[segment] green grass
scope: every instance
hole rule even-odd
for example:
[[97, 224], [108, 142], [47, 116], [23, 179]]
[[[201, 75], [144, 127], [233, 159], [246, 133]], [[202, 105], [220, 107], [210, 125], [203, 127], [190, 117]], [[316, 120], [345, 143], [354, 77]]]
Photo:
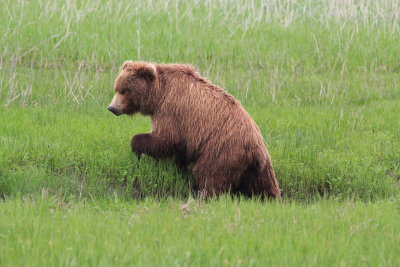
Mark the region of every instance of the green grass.
[[[141, 117], [116, 117], [106, 110], [106, 105], [93, 108], [68, 106], [64, 107], [9, 107], [1, 112], [8, 115], [2, 118], [3, 126], [0, 130], [1, 157], [0, 166], [4, 177], [0, 187], [2, 195], [19, 195], [23, 186], [27, 192], [39, 192], [45, 187], [64, 195], [74, 195], [78, 197], [111, 194], [115, 191], [129, 198], [133, 195], [140, 196], [187, 196], [190, 191], [190, 175], [182, 175], [170, 161], [156, 161], [146, 156], [139, 162], [130, 150], [130, 139], [133, 134], [149, 131], [149, 120]], [[274, 161], [274, 165], [286, 198], [303, 199], [313, 198], [317, 195], [330, 196], [336, 198], [354, 198], [366, 200], [377, 199], [393, 196], [398, 190], [400, 136], [398, 114], [398, 103], [394, 101], [382, 101], [379, 105], [372, 103], [368, 105], [368, 109], [362, 106], [338, 107], [311, 106], [303, 107], [268, 107], [254, 108], [250, 106], [249, 110], [262, 130]], [[42, 179], [32, 179], [28, 173], [46, 174]]]
[[309, 205], [290, 203], [285, 204], [271, 203], [261, 204], [255, 201], [234, 201], [225, 198], [218, 201], [200, 202], [192, 199], [187, 203], [180, 203], [173, 200], [159, 202], [149, 198], [141, 202], [122, 202], [117, 198], [99, 202], [74, 202], [60, 203], [57, 199], [44, 197], [44, 200], [18, 199], [7, 200], [0, 207], [0, 265], [5, 266], [11, 263], [15, 265], [34, 266], [86, 265], [185, 266], [189, 265], [202, 266], [240, 265], [247, 266], [366, 266], [398, 266], [400, 262], [400, 248], [398, 244], [400, 240], [400, 203], [387, 201], [365, 204], [359, 202], [338, 203], [330, 201], [322, 201]]
[[[309, 0], [281, 1], [144, 1], [134, 2], [123, 0], [112, 3], [102, 0], [43, 1], [0, 1], [0, 265], [205, 265], [373, 265], [396, 266], [400, 264], [399, 242], [400, 142], [400, 2], [396, 0], [371, 1]], [[113, 95], [113, 82], [123, 61], [128, 59], [167, 63], [172, 62], [195, 64], [202, 75], [224, 88], [241, 101], [260, 127], [273, 160], [274, 167], [284, 194], [283, 203], [260, 203], [254, 200], [238, 200], [227, 197], [217, 201], [202, 202], [193, 198], [191, 173], [180, 173], [171, 160], [157, 161], [145, 156], [140, 161], [129, 151], [131, 135], [150, 131], [150, 119], [141, 117], [114, 117], [106, 108]], [[188, 214], [179, 207], [189, 199]]]

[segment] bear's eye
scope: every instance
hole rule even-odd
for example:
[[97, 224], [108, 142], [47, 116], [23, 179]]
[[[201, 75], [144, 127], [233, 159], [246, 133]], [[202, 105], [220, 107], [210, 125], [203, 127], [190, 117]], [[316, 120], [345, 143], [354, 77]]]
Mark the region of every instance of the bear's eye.
[[120, 91], [121, 96], [122, 95], [126, 94], [126, 90], [124, 89]]

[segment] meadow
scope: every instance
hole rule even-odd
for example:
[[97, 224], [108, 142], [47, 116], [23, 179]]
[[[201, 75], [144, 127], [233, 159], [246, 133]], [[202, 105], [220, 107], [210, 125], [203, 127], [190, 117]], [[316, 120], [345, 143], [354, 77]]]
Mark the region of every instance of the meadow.
[[[400, 266], [400, 203], [398, 199], [400, 183], [400, 0], [365, 1], [312, 0], [274, 1], [180, 1], [176, 0], [130, 1], [81, 0], [49, 1], [6, 0], [0, 2], [0, 266], [75, 265], [212, 265], [259, 265]], [[145, 156], [139, 161], [130, 151], [131, 135], [150, 131], [150, 119], [139, 116], [117, 118], [106, 109], [113, 95], [113, 83], [122, 62], [129, 59], [155, 62], [192, 64], [203, 75], [235, 96], [253, 117], [261, 129], [283, 192], [283, 200], [279, 202], [231, 198], [227, 196], [217, 200], [203, 201], [192, 192], [192, 176], [176, 168], [171, 160], [157, 161]]]

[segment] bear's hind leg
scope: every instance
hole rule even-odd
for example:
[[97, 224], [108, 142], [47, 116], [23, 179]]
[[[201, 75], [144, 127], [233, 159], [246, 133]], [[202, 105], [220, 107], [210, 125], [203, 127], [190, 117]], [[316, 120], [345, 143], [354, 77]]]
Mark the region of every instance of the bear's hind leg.
[[[261, 171], [257, 170], [254, 166], [249, 166], [246, 170], [241, 177], [239, 186], [238, 191], [245, 196], [250, 197], [257, 195], [261, 197], [262, 199], [267, 196], [270, 198], [280, 197], [279, 187], [278, 187], [277, 183], [272, 183], [276, 181], [274, 175], [268, 172], [268, 170]], [[273, 177], [267, 177], [267, 175], [271, 175]], [[275, 179], [271, 181], [267, 180], [269, 179]]]
[[242, 175], [240, 180], [240, 184], [238, 189], [239, 193], [240, 193], [247, 197], [251, 197], [254, 195], [258, 195], [262, 194], [262, 190], [265, 188], [259, 184], [261, 183], [258, 180], [257, 171], [254, 167], [250, 167], [246, 169], [246, 170]]
[[230, 165], [219, 166], [217, 163], [211, 164], [201, 164], [205, 162], [200, 161], [196, 163], [193, 169], [193, 174], [195, 179], [196, 187], [199, 193], [206, 197], [217, 197], [222, 194], [230, 192], [231, 193], [236, 192], [239, 182], [242, 171], [235, 166], [231, 167], [227, 167]]
[[229, 184], [223, 182], [224, 177], [210, 176], [206, 176], [208, 177], [196, 177], [196, 184], [199, 194], [207, 198], [210, 197], [217, 197], [221, 195], [222, 194], [229, 192], [231, 187]]

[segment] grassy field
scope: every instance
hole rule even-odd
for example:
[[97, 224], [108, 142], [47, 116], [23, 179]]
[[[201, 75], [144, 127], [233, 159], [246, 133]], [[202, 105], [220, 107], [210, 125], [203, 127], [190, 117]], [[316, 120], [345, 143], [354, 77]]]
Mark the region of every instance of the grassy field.
[[[400, 186], [400, 0], [369, 1], [309, 0], [281, 1], [132, 1], [124, 0], [112, 3], [104, 0], [35, 1], [0, 1], [0, 265], [199, 265], [371, 265], [400, 266], [400, 204], [397, 199]], [[224, 88], [239, 99], [261, 128], [284, 194], [282, 203], [261, 203], [256, 200], [225, 199], [203, 202], [192, 198], [190, 173], [180, 173], [171, 161], [157, 161], [145, 156], [139, 161], [130, 151], [131, 135], [150, 131], [150, 119], [141, 117], [114, 116], [106, 110], [113, 94], [113, 82], [123, 61], [129, 59], [168, 63], [173, 62], [188, 63], [197, 67], [202, 75]]]
[[398, 266], [400, 250], [398, 243], [400, 236], [400, 203], [381, 201], [367, 204], [350, 202], [338, 203], [331, 201], [322, 201], [312, 204], [286, 203], [287, 204], [267, 203], [263, 205], [254, 201], [233, 201], [229, 198], [203, 203], [190, 199], [186, 204], [180, 205], [175, 199], [160, 201], [149, 199], [140, 202], [121, 202], [118, 198], [101, 201], [59, 203], [57, 199], [47, 197], [42, 200], [30, 200], [12, 199], [2, 204], [0, 216], [0, 256], [0, 263], [3, 267], [7, 265], [42, 266], [84, 265], [103, 266], [115, 265], [122, 266], [130, 265], [145, 266], [215, 266], [228, 265], [259, 266], [308, 266], [312, 265], [335, 266]]

